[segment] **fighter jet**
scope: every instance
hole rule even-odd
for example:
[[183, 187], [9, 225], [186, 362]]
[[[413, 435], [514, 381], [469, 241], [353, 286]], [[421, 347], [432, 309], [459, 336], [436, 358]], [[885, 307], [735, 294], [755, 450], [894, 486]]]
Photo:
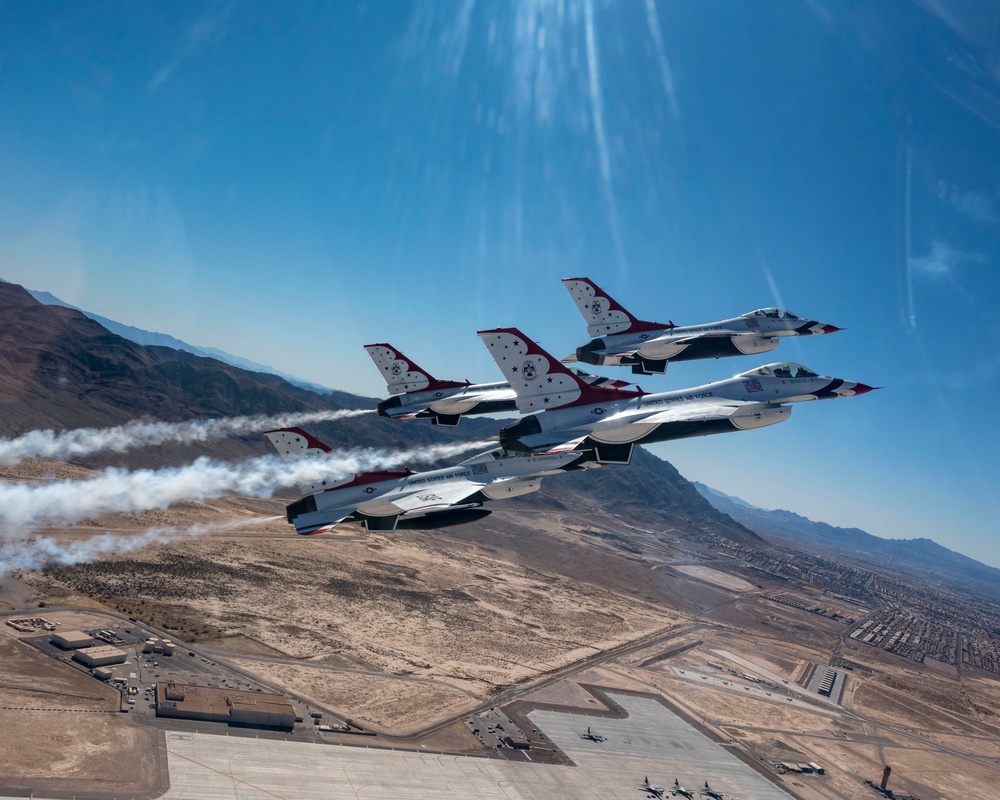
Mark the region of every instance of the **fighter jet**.
[[635, 788], [645, 792], [649, 798], [665, 798], [665, 789], [663, 788], [656, 787], [650, 784], [648, 777], [644, 777], [644, 782]]
[[733, 378], [688, 389], [652, 394], [643, 391], [590, 386], [576, 378], [567, 367], [515, 328], [499, 328], [478, 333], [515, 390], [518, 410], [529, 415], [499, 431], [500, 445], [510, 450], [539, 453], [562, 452], [578, 449], [595, 451], [600, 463], [629, 463], [635, 445], [767, 426], [787, 420], [791, 412], [789, 403], [861, 395], [874, 388], [861, 383], [822, 376], [801, 365], [789, 363], [775, 363], [739, 374]]
[[[377, 411], [382, 416], [400, 419], [430, 419], [433, 425], [457, 426], [463, 415], [513, 411], [516, 407], [515, 394], [507, 382], [480, 384], [436, 379], [397, 349], [386, 343], [364, 345], [366, 350], [382, 373], [391, 397], [378, 404]], [[578, 370], [577, 374], [590, 384], [624, 387], [629, 383], [591, 375]]]
[[687, 326], [641, 320], [631, 314], [587, 277], [562, 280], [586, 320], [592, 341], [579, 347], [574, 355], [567, 357], [566, 362], [578, 361], [595, 365], [630, 365], [634, 374], [664, 374], [668, 361], [682, 361], [761, 353], [774, 350], [782, 337], [831, 333], [841, 329], [835, 326], [801, 318], [781, 308], [761, 308], [733, 318], [711, 323]]
[[687, 798], [690, 800], [694, 800], [694, 794], [693, 790], [689, 790], [680, 785], [678, 779], [676, 778], [671, 791], [673, 796], [681, 796]]
[[585, 734], [581, 734], [581, 739], [589, 740], [596, 743], [600, 743], [606, 741], [606, 737], [598, 734], [592, 733], [590, 725], [589, 725]]
[[712, 789], [706, 780], [704, 788], [701, 792], [701, 794], [714, 799], [715, 800], [723, 800], [723, 793]]
[[[514, 497], [538, 491], [542, 476], [598, 466], [590, 452], [574, 452], [526, 457], [521, 454], [508, 454], [499, 447], [468, 459], [457, 466], [421, 473], [411, 472], [408, 468], [360, 473], [339, 480], [323, 479], [300, 486], [306, 496], [286, 507], [286, 517], [300, 535], [327, 532], [341, 521], [349, 518], [361, 521], [367, 531], [392, 532], [401, 516], [417, 516], [451, 510], [478, 507], [487, 501]], [[293, 464], [304, 458], [327, 458], [332, 451], [329, 447], [300, 428], [280, 428], [263, 433], [287, 462]]]

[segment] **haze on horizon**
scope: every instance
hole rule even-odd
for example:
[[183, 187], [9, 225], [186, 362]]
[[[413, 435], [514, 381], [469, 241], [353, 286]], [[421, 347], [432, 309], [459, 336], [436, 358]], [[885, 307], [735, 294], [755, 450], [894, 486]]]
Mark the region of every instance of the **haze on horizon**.
[[678, 364], [639, 383], [648, 392], [699, 385], [778, 359], [798, 361], [821, 373], [886, 387], [860, 401], [798, 408], [789, 423], [758, 431], [653, 446], [686, 476], [758, 505], [895, 538], [927, 537], [996, 567], [1000, 437], [991, 411], [1000, 388], [998, 233], [1000, 229], [1000, 84], [995, 69], [1000, 11], [989, 4], [892, 1], [867, 9], [832, 0], [723, 6], [590, 0], [373, 4], [258, 6], [214, 0], [153, 6], [3, 5], [7, 50], [0, 63], [0, 276], [112, 319], [232, 353], [332, 387], [379, 397], [385, 389], [361, 345], [388, 340], [442, 378], [499, 380], [475, 330], [515, 325], [560, 356], [587, 339], [583, 324], [559, 279], [589, 275], [638, 316], [694, 325], [773, 305], [847, 329], [834, 335], [786, 343], [763, 357]]

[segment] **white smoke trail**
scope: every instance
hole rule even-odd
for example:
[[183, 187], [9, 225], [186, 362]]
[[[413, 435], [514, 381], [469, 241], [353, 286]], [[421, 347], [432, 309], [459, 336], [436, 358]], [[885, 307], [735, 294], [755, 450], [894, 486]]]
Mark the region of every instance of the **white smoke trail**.
[[109, 533], [98, 534], [83, 540], [63, 542], [56, 538], [37, 536], [8, 542], [0, 546], [0, 576], [14, 569], [38, 570], [50, 565], [71, 566], [96, 560], [105, 555], [121, 555], [153, 545], [167, 543], [179, 538], [199, 536], [214, 532], [239, 529], [270, 523], [283, 517], [256, 517], [254, 518], [193, 525], [185, 528], [157, 527], [132, 535]]
[[41, 484], [0, 484], [0, 537], [20, 536], [21, 532], [44, 525], [68, 525], [106, 513], [134, 513], [165, 508], [179, 501], [204, 501], [232, 493], [270, 498], [276, 488], [314, 482], [324, 478], [343, 480], [358, 473], [410, 463], [431, 462], [473, 449], [481, 449], [496, 444], [487, 440], [425, 447], [407, 451], [364, 449], [332, 453], [328, 457], [307, 459], [288, 464], [273, 455], [231, 464], [202, 457], [183, 467], [130, 471], [118, 468], [109, 468], [86, 480], [64, 480]]
[[102, 451], [123, 452], [140, 447], [160, 445], [169, 442], [185, 444], [207, 441], [256, 431], [329, 421], [373, 413], [369, 410], [348, 409], [346, 410], [306, 412], [267, 416], [261, 415], [196, 420], [179, 423], [156, 421], [137, 421], [114, 427], [73, 429], [60, 432], [49, 430], [36, 430], [12, 439], [0, 439], [0, 464], [14, 464], [26, 458], [44, 458], [62, 461]]

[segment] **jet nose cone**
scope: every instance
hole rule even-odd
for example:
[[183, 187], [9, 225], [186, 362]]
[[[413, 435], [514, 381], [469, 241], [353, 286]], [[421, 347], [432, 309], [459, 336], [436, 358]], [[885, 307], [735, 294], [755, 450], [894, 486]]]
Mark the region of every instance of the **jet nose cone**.
[[856, 383], [852, 390], [854, 395], [859, 395], [864, 394], [882, 387], [873, 387], [866, 384], [860, 383]]
[[836, 332], [843, 329], [832, 325], [825, 324], [820, 326], [821, 328], [821, 332], [825, 334]]

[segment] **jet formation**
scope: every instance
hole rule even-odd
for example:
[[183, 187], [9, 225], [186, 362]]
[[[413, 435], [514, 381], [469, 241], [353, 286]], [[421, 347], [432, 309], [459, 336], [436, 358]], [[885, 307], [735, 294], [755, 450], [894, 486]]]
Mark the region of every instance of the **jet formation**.
[[[464, 415], [517, 411], [522, 418], [498, 430], [498, 447], [447, 468], [419, 473], [406, 469], [360, 473], [338, 481], [328, 480], [301, 486], [304, 497], [286, 508], [286, 517], [299, 534], [321, 533], [348, 519], [361, 522], [367, 531], [394, 532], [400, 519], [482, 506], [486, 502], [538, 491], [543, 477], [614, 464], [630, 464], [636, 445], [766, 427], [788, 420], [794, 403], [858, 396], [876, 388], [856, 381], [826, 376], [794, 362], [776, 362], [738, 373], [734, 377], [694, 387], [649, 394], [627, 381], [591, 375], [565, 365], [577, 361], [600, 366], [631, 366], [634, 374], [664, 374], [669, 362], [764, 353], [776, 348], [781, 338], [832, 333], [841, 328], [794, 315], [780, 308], [763, 308], [720, 322], [686, 326], [639, 320], [588, 278], [572, 278], [562, 281], [585, 319], [591, 341], [577, 348], [575, 355], [559, 360], [515, 327], [477, 331], [506, 381], [489, 383], [437, 379], [387, 342], [364, 346], [385, 380], [389, 397], [377, 405], [379, 415], [400, 420], [429, 419], [433, 425], [456, 426]], [[333, 450], [300, 428], [282, 428], [263, 434], [289, 463], [304, 458], [329, 458]]]

